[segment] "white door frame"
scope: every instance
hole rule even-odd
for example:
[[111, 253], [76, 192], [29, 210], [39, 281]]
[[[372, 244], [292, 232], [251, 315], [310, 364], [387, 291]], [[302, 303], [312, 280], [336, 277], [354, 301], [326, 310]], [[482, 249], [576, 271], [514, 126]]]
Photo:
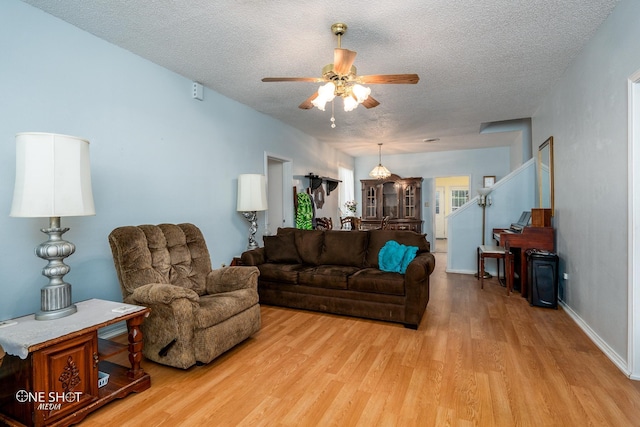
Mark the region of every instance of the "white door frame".
[[[282, 163], [282, 197], [283, 227], [294, 227], [294, 219], [293, 192], [292, 188], [293, 178], [292, 172], [293, 166], [293, 160], [276, 154], [264, 151], [264, 175], [268, 180], [268, 164], [269, 160], [276, 161]], [[264, 229], [266, 230], [268, 223], [268, 215], [264, 215]]]
[[628, 352], [627, 359], [629, 378], [640, 381], [640, 173], [636, 172], [640, 169], [640, 69], [628, 79], [628, 134], [628, 159], [629, 164], [628, 171], [628, 228], [629, 232], [628, 251]]
[[[436, 197], [434, 194], [434, 200], [433, 204], [434, 208], [434, 232], [436, 239], [441, 238], [447, 239], [447, 234], [446, 217], [445, 206], [446, 196], [445, 191], [445, 187], [441, 185], [435, 187], [435, 194], [440, 193], [439, 201], [439, 205], [437, 206]], [[438, 207], [439, 213], [435, 211], [437, 207]], [[439, 216], [441, 222], [439, 224]]]

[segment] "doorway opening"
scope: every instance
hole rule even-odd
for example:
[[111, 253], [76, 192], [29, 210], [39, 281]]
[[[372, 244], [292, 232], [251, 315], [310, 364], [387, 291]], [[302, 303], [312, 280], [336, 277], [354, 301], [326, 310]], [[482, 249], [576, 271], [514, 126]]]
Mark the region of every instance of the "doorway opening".
[[448, 250], [448, 232], [447, 228], [448, 222], [447, 217], [465, 203], [469, 201], [469, 184], [470, 180], [469, 176], [449, 176], [445, 177], [435, 177], [435, 184], [434, 219], [433, 223], [434, 225], [435, 247], [434, 252], [442, 252], [446, 253]]
[[292, 160], [268, 153], [265, 153], [265, 173], [267, 181], [267, 197], [268, 209], [265, 214], [264, 235], [275, 235], [279, 227], [293, 227], [293, 204], [292, 181]]

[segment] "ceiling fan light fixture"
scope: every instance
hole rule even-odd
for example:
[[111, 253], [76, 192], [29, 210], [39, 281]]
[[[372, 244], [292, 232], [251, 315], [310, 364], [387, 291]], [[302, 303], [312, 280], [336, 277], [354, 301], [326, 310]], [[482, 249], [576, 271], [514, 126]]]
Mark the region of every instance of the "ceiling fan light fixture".
[[344, 109], [346, 112], [353, 111], [357, 106], [361, 104], [368, 99], [371, 92], [370, 88], [356, 84], [350, 87], [347, 87], [345, 91], [346, 93], [342, 95], [344, 102]]
[[367, 100], [371, 92], [371, 89], [358, 84], [354, 84], [352, 88], [352, 92], [354, 96], [355, 96], [358, 103], [359, 104], [360, 104]]
[[369, 174], [370, 177], [377, 179], [385, 179], [391, 176], [391, 172], [385, 167], [381, 164], [381, 149], [382, 143], [378, 143], [379, 149], [379, 165], [373, 168]]
[[321, 111], [325, 111], [325, 107], [326, 103], [330, 102], [334, 99], [335, 95], [336, 86], [333, 82], [329, 82], [324, 85], [320, 86], [318, 90], [318, 95], [315, 99], [310, 102]]
[[[420, 77], [416, 74], [391, 74], [387, 75], [379, 74], [363, 76], [358, 77], [356, 68], [353, 64], [358, 53], [341, 47], [341, 38], [347, 30], [347, 25], [343, 23], [336, 23], [331, 26], [331, 30], [337, 37], [337, 46], [334, 50], [334, 62], [323, 66], [321, 78], [307, 77], [266, 77], [261, 80], [265, 82], [319, 82], [323, 81], [328, 83], [320, 87], [318, 91], [301, 103], [298, 108], [305, 110], [311, 110], [314, 106], [324, 112], [326, 103], [332, 101], [336, 95], [343, 98], [345, 111], [352, 111], [360, 104], [369, 109], [379, 106], [380, 102], [370, 96], [371, 90], [367, 87], [362, 86], [356, 82], [367, 84], [417, 84]], [[333, 114], [331, 127], [335, 129], [335, 121]], [[332, 102], [332, 114], [334, 107]]]
[[349, 112], [355, 109], [358, 105], [358, 101], [353, 96], [349, 95], [350, 96], [346, 96], [343, 98], [344, 104], [344, 110], [345, 112]]

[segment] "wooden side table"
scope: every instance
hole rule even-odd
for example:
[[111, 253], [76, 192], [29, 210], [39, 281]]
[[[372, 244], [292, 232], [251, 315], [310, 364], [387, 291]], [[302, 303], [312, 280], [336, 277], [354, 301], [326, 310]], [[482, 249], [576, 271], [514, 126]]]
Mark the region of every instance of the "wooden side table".
[[[151, 387], [150, 376], [141, 368], [143, 342], [140, 327], [144, 319], [151, 312], [149, 308], [95, 299], [76, 303], [79, 312], [64, 318], [37, 322], [32, 315], [12, 320], [18, 323], [0, 329], [0, 344], [7, 353], [0, 362], [0, 382], [2, 386], [0, 393], [0, 424], [36, 426], [65, 426], [79, 422], [90, 413], [117, 398], [122, 398], [133, 392], [139, 392]], [[97, 338], [97, 333], [100, 328], [126, 320], [128, 331], [128, 346]], [[106, 360], [122, 351], [128, 351], [130, 366], [122, 366]], [[99, 372], [109, 375], [107, 384], [102, 387], [98, 386]]]

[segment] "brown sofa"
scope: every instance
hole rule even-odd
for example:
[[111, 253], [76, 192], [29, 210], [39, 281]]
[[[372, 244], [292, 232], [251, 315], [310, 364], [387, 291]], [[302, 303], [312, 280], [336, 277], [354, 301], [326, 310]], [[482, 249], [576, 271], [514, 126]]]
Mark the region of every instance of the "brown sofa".
[[[429, 299], [429, 277], [435, 266], [435, 260], [425, 236], [411, 231], [381, 230], [358, 231], [316, 230], [302, 230], [290, 228], [279, 228], [276, 236], [264, 236], [264, 247], [242, 253], [241, 261], [244, 265], [257, 266], [260, 271], [258, 290], [261, 304], [266, 304], [318, 311], [402, 323], [407, 327], [417, 329]], [[394, 240], [402, 245], [418, 247], [417, 255], [408, 265], [405, 274], [379, 270], [378, 254], [388, 240]]]

